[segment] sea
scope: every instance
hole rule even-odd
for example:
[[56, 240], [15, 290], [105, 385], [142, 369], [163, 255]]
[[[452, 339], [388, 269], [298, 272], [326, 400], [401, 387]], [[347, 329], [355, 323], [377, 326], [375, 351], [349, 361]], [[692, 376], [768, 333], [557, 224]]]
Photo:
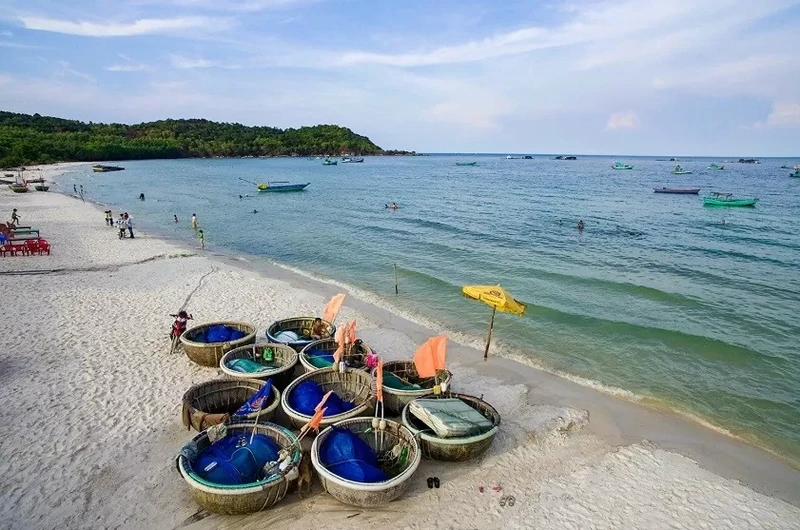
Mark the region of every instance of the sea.
[[[448, 331], [452, 339], [483, 349], [491, 309], [460, 296], [464, 284], [499, 284], [528, 306], [524, 317], [497, 313], [490, 355], [508, 356], [608, 393], [669, 408], [766, 448], [799, 465], [800, 450], [800, 179], [788, 177], [796, 159], [761, 159], [760, 164], [726, 163], [723, 170], [706, 169], [717, 158], [684, 158], [679, 163], [692, 174], [674, 175], [668, 157], [579, 156], [575, 161], [556, 160], [547, 155], [508, 159], [506, 154], [456, 154], [403, 157], [366, 157], [364, 162], [323, 166], [320, 159], [294, 158], [125, 161], [121, 172], [94, 173], [87, 167], [72, 169], [56, 186], [67, 194], [82, 185], [86, 198], [132, 214], [137, 227], [167, 237], [197, 243], [189, 218], [196, 213], [208, 249], [274, 262], [321, 279], [355, 288], [366, 298], [418, 322]], [[702, 197], [713, 190], [760, 199], [755, 208], [704, 207]], [[300, 193], [257, 193], [256, 182], [311, 183]], [[652, 189], [663, 186], [700, 187], [700, 195], [656, 195]], [[632, 170], [612, 170], [615, 160], [635, 166]], [[458, 166], [457, 162], [478, 162], [473, 166]]]

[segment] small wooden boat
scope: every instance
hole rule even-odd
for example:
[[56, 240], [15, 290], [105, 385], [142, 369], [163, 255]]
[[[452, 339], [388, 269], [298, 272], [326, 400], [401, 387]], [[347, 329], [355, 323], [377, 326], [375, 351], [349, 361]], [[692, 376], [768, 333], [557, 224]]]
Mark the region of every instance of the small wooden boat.
[[292, 482], [297, 479], [302, 453], [302, 449], [296, 435], [288, 429], [272, 423], [235, 423], [227, 426], [227, 436], [250, 436], [254, 428], [257, 434], [266, 435], [287, 451], [289, 458], [289, 466], [280, 473], [272, 474], [257, 482], [239, 485], [222, 485], [209, 482], [198, 475], [192, 467], [193, 463], [189, 456], [192, 452], [201, 452], [211, 444], [207, 430], [194, 437], [177, 459], [178, 470], [189, 486], [192, 497], [203, 508], [215, 513], [232, 515], [253, 513], [269, 508], [284, 498]]
[[14, 183], [16, 184], [11, 184], [8, 186], [13, 192], [18, 193], [24, 193], [29, 191], [27, 185], [23, 184], [18, 184]]
[[[383, 390], [384, 404], [389, 412], [399, 415], [407, 404], [415, 399], [431, 394], [437, 381], [434, 377], [422, 378], [418, 375], [415, 364], [411, 361], [386, 361], [383, 366]], [[444, 377], [439, 377], [438, 384], [444, 383], [448, 387], [451, 382], [453, 374], [449, 371], [444, 371]], [[373, 376], [377, 376], [377, 368], [372, 371]]]
[[724, 165], [722, 164], [712, 163], [706, 168], [709, 170], [724, 170]]
[[690, 174], [694, 173], [692, 171], [688, 171], [682, 168], [680, 165], [676, 165], [674, 169], [672, 170], [672, 174], [679, 175], [683, 175]]
[[322, 463], [320, 451], [327, 438], [334, 432], [333, 427], [328, 427], [315, 438], [310, 451], [312, 464], [317, 473], [326, 492], [343, 503], [366, 508], [379, 506], [399, 498], [409, 485], [410, 479], [417, 469], [421, 460], [421, 453], [419, 444], [410, 430], [398, 422], [385, 419], [385, 429], [377, 430], [372, 428], [373, 418], [356, 418], [337, 422], [334, 427], [338, 429], [346, 429], [356, 434], [378, 454], [379, 462], [394, 463], [383, 470], [393, 476], [387, 481], [366, 483], [353, 481], [335, 474]]
[[44, 184], [39, 184], [33, 187], [37, 191], [49, 191], [49, 186]]
[[577, 156], [565, 155], [558, 155], [553, 158], [553, 160], [577, 160]]
[[120, 171], [126, 169], [123, 167], [98, 164], [91, 167], [94, 172], [105, 172]]
[[[315, 317], [294, 317], [274, 322], [268, 327], [265, 334], [269, 342], [273, 343], [286, 344], [299, 352], [310, 343], [316, 340], [310, 337], [311, 330]], [[323, 321], [329, 336], [333, 337], [337, 328], [327, 321]]]
[[[333, 366], [332, 360], [332, 356], [338, 347], [336, 340], [332, 337], [311, 342], [302, 349], [299, 353], [299, 360], [305, 371], [309, 372]], [[347, 345], [343, 358], [348, 368], [357, 369], [361, 370], [366, 369], [365, 364], [367, 356], [371, 354], [372, 350], [365, 344], [358, 340], [356, 343]]]
[[743, 198], [741, 199], [733, 198], [731, 193], [712, 192], [710, 196], [703, 198], [704, 205], [715, 206], [747, 207], [754, 207], [759, 199], [757, 198]]
[[266, 183], [261, 183], [257, 185], [258, 192], [281, 192], [302, 191], [311, 183], [297, 184], [291, 184], [287, 182], [270, 182]]
[[611, 167], [615, 170], [632, 170], [634, 166], [632, 165], [624, 164], [619, 162], [615, 162]]
[[338, 163], [338, 161], [326, 158], [322, 163], [323, 166], [330, 166], [337, 165]]
[[794, 172], [789, 175], [790, 177], [799, 178], [800, 178], [800, 168], [795, 168]]
[[[181, 335], [180, 340], [187, 355], [192, 361], [203, 366], [218, 367], [221, 359], [227, 352], [237, 347], [255, 343], [256, 329], [251, 323], [223, 321], [204, 324], [188, 329]], [[244, 337], [225, 342], [205, 342], [205, 334], [211, 326], [224, 325], [244, 333]]]
[[342, 159], [342, 163], [362, 163], [364, 162], [364, 158], [362, 157], [346, 157]]
[[340, 373], [338, 369], [328, 368], [305, 373], [293, 381], [282, 393], [281, 406], [293, 427], [299, 429], [312, 419], [310, 415], [306, 415], [292, 408], [290, 404], [290, 397], [299, 384], [305, 381], [311, 380], [320, 386], [324, 392], [332, 391], [343, 400], [353, 403], [354, 407], [349, 411], [339, 414], [323, 416], [320, 425], [326, 427], [340, 421], [364, 415], [372, 411], [374, 403], [373, 394], [375, 387], [374, 378], [366, 371], [348, 369]]
[[474, 162], [456, 162], [456, 166], [475, 166], [477, 165], [477, 161], [472, 161]]
[[443, 395], [447, 397], [454, 397], [463, 401], [479, 412], [494, 425], [491, 429], [481, 434], [467, 437], [445, 438], [437, 436], [422, 422], [412, 415], [409, 411], [410, 403], [405, 406], [402, 412], [402, 423], [412, 431], [419, 440], [423, 456], [434, 460], [455, 461], [466, 461], [481, 455], [488, 450], [495, 436], [499, 432], [500, 416], [494, 408], [484, 401], [476, 397], [463, 394], [448, 393]]
[[[230, 421], [233, 414], [264, 386], [265, 380], [251, 379], [222, 378], [201, 383], [193, 386], [187, 390], [182, 399], [182, 420], [185, 427], [201, 432], [214, 425]], [[243, 417], [236, 417], [236, 421], [262, 421], [267, 422], [271, 421], [277, 411], [280, 400], [280, 391], [273, 384], [269, 404], [258, 413], [254, 413]]]
[[673, 194], [699, 194], [700, 188], [673, 187], [662, 187], [660, 188], [654, 188], [654, 193]]
[[[220, 368], [227, 376], [238, 379], [272, 379], [273, 384], [282, 390], [294, 379], [294, 369], [298, 362], [298, 353], [292, 348], [283, 344], [270, 343], [266, 344], [252, 344], [232, 349], [223, 356], [220, 362]], [[236, 369], [240, 363], [234, 363], [241, 358], [263, 366], [262, 370], [250, 372], [241, 372]]]

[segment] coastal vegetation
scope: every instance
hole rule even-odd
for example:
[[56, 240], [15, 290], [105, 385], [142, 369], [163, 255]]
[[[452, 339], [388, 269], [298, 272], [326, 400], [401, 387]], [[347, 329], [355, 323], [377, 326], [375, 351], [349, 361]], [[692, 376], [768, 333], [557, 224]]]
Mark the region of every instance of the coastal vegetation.
[[412, 154], [404, 151], [384, 151], [368, 138], [338, 125], [319, 125], [308, 127], [281, 129], [273, 127], [251, 127], [236, 123], [222, 123], [199, 119], [163, 120], [132, 125], [89, 123], [46, 116], [22, 114], [0, 111], [0, 167], [71, 161], [95, 161], [180, 158], [340, 155]]

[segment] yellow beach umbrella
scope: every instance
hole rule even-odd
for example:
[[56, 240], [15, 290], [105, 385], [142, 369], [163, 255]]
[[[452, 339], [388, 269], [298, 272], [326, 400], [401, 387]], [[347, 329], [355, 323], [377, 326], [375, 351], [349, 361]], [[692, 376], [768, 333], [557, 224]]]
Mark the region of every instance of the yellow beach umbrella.
[[487, 286], [473, 285], [463, 287], [462, 292], [464, 296], [470, 299], [484, 302], [492, 308], [492, 312], [486, 346], [484, 354], [484, 359], [488, 359], [488, 350], [490, 345], [495, 315], [497, 311], [510, 313], [522, 316], [526, 309], [526, 305], [515, 299], [499, 285], [493, 286]]

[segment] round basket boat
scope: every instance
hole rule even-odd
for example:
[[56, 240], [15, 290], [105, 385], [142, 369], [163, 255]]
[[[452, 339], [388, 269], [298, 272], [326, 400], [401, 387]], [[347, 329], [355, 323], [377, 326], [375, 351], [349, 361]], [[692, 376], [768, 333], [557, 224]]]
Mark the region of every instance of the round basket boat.
[[[413, 361], [391, 361], [384, 363], [383, 368], [384, 374], [383, 395], [385, 407], [394, 414], [400, 414], [405, 406], [415, 399], [431, 394], [437, 381], [433, 377], [423, 378], [419, 376]], [[444, 380], [440, 382], [449, 386], [453, 374], [447, 370]], [[387, 386], [387, 373], [391, 373], [399, 381], [391, 381]], [[415, 385], [420, 388], [397, 388], [401, 385], [407, 387]], [[373, 376], [377, 376], [377, 368], [372, 371]]]
[[[229, 351], [222, 358], [219, 365], [221, 370], [228, 376], [239, 379], [263, 379], [272, 378], [273, 384], [280, 388], [285, 388], [293, 379], [294, 369], [298, 361], [298, 354], [294, 349], [282, 344], [273, 344], [253, 344], [239, 347]], [[227, 364], [237, 359], [244, 359], [273, 366], [262, 371], [245, 373], [239, 372], [229, 367]], [[271, 357], [271, 362], [266, 360]]]
[[[267, 436], [273, 440], [281, 447], [291, 447], [291, 464], [287, 469], [262, 481], [240, 485], [224, 485], [208, 482], [195, 473], [188, 458], [183, 455], [179, 456], [177, 464], [179, 472], [190, 487], [191, 495], [200, 506], [214, 513], [234, 515], [252, 513], [269, 508], [281, 500], [286, 494], [292, 479], [286, 476], [295, 475], [302, 457], [301, 448], [296, 436], [288, 429], [272, 423], [259, 423], [256, 427], [256, 432]], [[227, 427], [228, 436], [235, 434], [251, 434], [254, 423], [235, 423]], [[205, 431], [192, 438], [199, 452], [211, 444]]]
[[295, 428], [299, 429], [312, 418], [293, 409], [289, 404], [289, 397], [299, 384], [307, 380], [315, 381], [325, 392], [332, 391], [342, 399], [354, 403], [354, 408], [342, 414], [324, 416], [319, 426], [327, 426], [340, 421], [360, 416], [367, 412], [372, 412], [373, 400], [374, 380], [370, 374], [365, 371], [349, 369], [343, 372], [330, 368], [306, 373], [296, 379], [283, 391], [281, 399], [281, 406]]
[[[181, 335], [180, 339], [187, 356], [194, 362], [203, 366], [218, 367], [221, 359], [224, 354], [234, 348], [255, 342], [256, 328], [252, 324], [240, 322], [224, 321], [208, 323], [188, 329]], [[234, 328], [247, 334], [242, 338], [227, 342], [216, 342], [208, 343], [201, 340], [209, 327], [217, 325], [223, 325]]]
[[459, 399], [476, 409], [494, 425], [489, 431], [478, 435], [468, 437], [444, 438], [436, 436], [429, 428], [410, 413], [408, 403], [403, 409], [401, 418], [403, 425], [409, 428], [419, 440], [421, 451], [424, 457], [435, 460], [452, 461], [466, 461], [477, 457], [484, 453], [490, 446], [499, 429], [500, 421], [500, 415], [491, 405], [476, 397], [463, 394], [449, 393], [445, 396]]
[[[213, 425], [229, 421], [231, 417], [244, 403], [264, 386], [265, 380], [223, 378], [205, 382], [193, 386], [183, 395], [182, 420], [187, 429], [192, 428], [198, 431], [203, 431]], [[274, 416], [281, 399], [281, 392], [273, 385], [269, 404], [261, 410], [260, 414], [256, 413], [242, 417], [236, 417], [237, 421], [251, 420], [255, 421], [257, 416], [259, 422], [269, 422]]]
[[[316, 317], [294, 317], [289, 319], [279, 320], [273, 323], [266, 329], [266, 336], [269, 342], [285, 344], [299, 352], [301, 350], [316, 339], [309, 338], [311, 327]], [[323, 320], [330, 337], [334, 336], [336, 328], [332, 323]], [[290, 332], [295, 334], [299, 338], [285, 339], [279, 335], [283, 332]]]
[[[321, 358], [310, 354], [316, 351], [321, 351], [332, 356], [338, 347], [338, 344], [334, 338], [328, 338], [311, 342], [304, 347], [299, 353], [300, 363], [306, 372], [310, 372], [324, 368], [333, 366]], [[371, 354], [372, 350], [362, 342], [346, 346], [345, 353], [342, 358], [346, 363], [348, 368], [359, 369], [366, 369], [365, 364], [367, 355]]]
[[386, 427], [381, 437], [376, 438], [371, 417], [349, 419], [336, 423], [334, 427], [347, 429], [355, 433], [379, 454], [386, 453], [398, 444], [407, 449], [406, 462], [400, 469], [396, 469], [397, 474], [387, 481], [371, 483], [365, 483], [349, 480], [333, 473], [320, 460], [320, 449], [327, 437], [333, 433], [333, 429], [329, 427], [319, 434], [313, 442], [311, 450], [311, 461], [320, 478], [325, 491], [341, 502], [360, 507], [373, 507], [385, 504], [398, 498], [407, 488], [411, 477], [419, 466], [421, 455], [419, 444], [410, 430], [398, 422], [386, 420]]

